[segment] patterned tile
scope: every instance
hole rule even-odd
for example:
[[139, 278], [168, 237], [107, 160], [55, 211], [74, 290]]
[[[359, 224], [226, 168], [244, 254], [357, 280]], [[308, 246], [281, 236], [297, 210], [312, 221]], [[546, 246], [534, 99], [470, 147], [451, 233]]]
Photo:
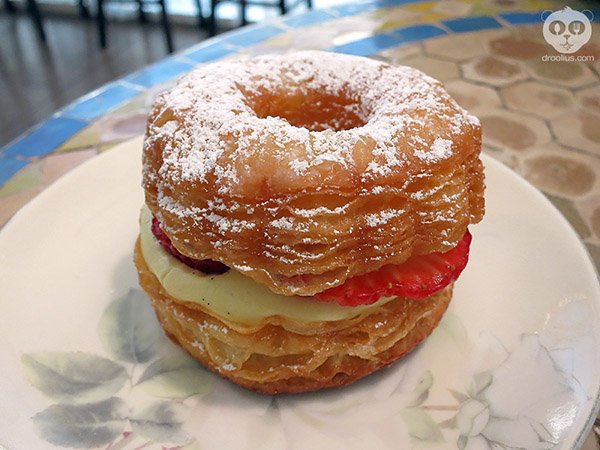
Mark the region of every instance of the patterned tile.
[[336, 47], [367, 38], [375, 34], [380, 25], [380, 21], [374, 18], [360, 18], [351, 16], [328, 22], [327, 26], [311, 26], [300, 29], [294, 29], [281, 34], [267, 40], [256, 47], [266, 47], [274, 49], [279, 52], [288, 51], [291, 47], [295, 50], [318, 49]]
[[418, 56], [404, 60], [403, 64], [413, 67], [441, 81], [445, 81], [458, 78], [460, 74], [456, 63], [432, 58], [427, 56]]
[[547, 145], [542, 148], [532, 150], [531, 155], [526, 157], [524, 161], [524, 176], [537, 187], [546, 192], [567, 198], [580, 197], [591, 193], [600, 191], [600, 160], [557, 145]]
[[594, 192], [594, 193], [584, 198], [575, 200], [575, 206], [589, 229], [590, 234], [589, 236], [585, 236], [586, 242], [592, 243], [600, 247], [600, 192]]
[[556, 86], [549, 85], [534, 81], [530, 81], [515, 84], [505, 88], [501, 89], [501, 93], [505, 100], [508, 108], [530, 113], [548, 119], [558, 116], [572, 110], [575, 104], [575, 100], [570, 90]]
[[491, 110], [502, 108], [502, 101], [496, 89], [469, 82], [464, 80], [452, 80], [444, 84], [450, 95], [456, 100], [458, 104], [470, 112], [475, 115], [479, 115]]
[[431, 25], [415, 25], [413, 26], [404, 27], [389, 31], [391, 35], [398, 39], [398, 45], [420, 41], [438, 36], [447, 34], [445, 30], [437, 26]]
[[99, 139], [101, 143], [116, 141], [122, 141], [128, 139], [144, 134], [148, 115], [146, 110], [128, 114], [112, 114], [105, 117], [98, 121]]
[[449, 0], [445, 0], [447, 1], [435, 2], [434, 3], [431, 10], [436, 13], [441, 14], [452, 17], [464, 17], [469, 16], [473, 8], [473, 3], [471, 2]]
[[573, 113], [567, 113], [554, 119], [550, 123], [551, 127], [556, 136], [557, 141], [566, 146], [579, 149], [600, 156], [600, 115], [594, 113], [586, 110], [580, 110]]
[[74, 135], [57, 148], [55, 152], [57, 153], [94, 146], [98, 144], [100, 139], [97, 123], [92, 123]]
[[244, 48], [253, 46], [281, 33], [285, 30], [275, 25], [259, 25], [257, 26], [253, 26], [246, 28], [242, 28], [238, 31], [228, 33], [222, 38], [222, 42], [225, 43], [238, 46]]
[[483, 83], [490, 86], [505, 86], [529, 78], [527, 71], [520, 63], [507, 58], [491, 55], [486, 56], [482, 56], [461, 64], [464, 78], [473, 81]]
[[23, 188], [15, 191], [7, 195], [0, 197], [2, 204], [2, 208], [0, 208], [0, 227], [4, 226], [14, 214], [18, 212], [18, 210], [30, 201], [41, 192], [42, 188], [40, 187], [36, 187], [34, 188]]
[[88, 122], [83, 120], [65, 117], [52, 117], [42, 123], [28, 134], [17, 140], [4, 149], [3, 156], [11, 156], [32, 157], [43, 156], [51, 152], [76, 133], [84, 128]]
[[21, 170], [5, 184], [0, 189], [0, 196], [6, 196], [24, 190], [34, 189], [40, 187], [41, 184], [42, 172], [44, 160], [39, 160], [31, 163]]
[[541, 15], [537, 12], [514, 12], [502, 13], [498, 15], [507, 22], [513, 25], [538, 24], [542, 22]]
[[184, 62], [172, 57], [162, 61], [129, 76], [125, 78], [127, 82], [145, 87], [150, 87], [160, 83], [167, 81], [193, 69], [194, 65]]
[[186, 51], [181, 55], [199, 63], [204, 63], [213, 61], [224, 57], [235, 52], [235, 50], [222, 44], [221, 42], [214, 42], [207, 45], [201, 44], [201, 45], [192, 47], [192, 49]]
[[323, 22], [328, 21], [335, 17], [334, 15], [329, 12], [322, 10], [313, 10], [305, 13], [295, 15], [291, 15], [283, 19], [282, 22], [286, 25], [293, 28], [299, 28], [322, 23]]
[[493, 157], [495, 159], [501, 162], [509, 168], [517, 173], [521, 173], [521, 162], [517, 154], [509, 150], [502, 147], [495, 147], [484, 144], [482, 146], [482, 152]]
[[535, 28], [535, 37], [534, 39], [522, 34], [518, 35], [514, 34], [509, 35], [490, 40], [488, 44], [492, 54], [518, 60], [522, 60], [539, 59], [548, 52], [548, 48], [546, 44], [540, 41], [542, 34], [540, 25], [539, 29]]
[[368, 56], [389, 48], [396, 46], [398, 43], [398, 39], [387, 34], [375, 34], [375, 35], [345, 44], [336, 46], [329, 49], [332, 52], [348, 54], [360, 56]]
[[14, 179], [15, 175], [21, 171], [29, 164], [28, 161], [25, 161], [12, 158], [0, 158], [0, 195], [2, 188], [9, 180]]
[[384, 0], [385, 3], [389, 5], [406, 7], [408, 9], [431, 9], [431, 8], [435, 2], [428, 0]]
[[482, 124], [483, 136], [483, 142], [487, 145], [494, 147], [503, 147], [513, 151], [522, 152], [551, 141], [551, 135], [544, 121], [518, 112], [501, 109], [495, 110], [487, 110], [479, 115]]
[[490, 35], [497, 37], [499, 34], [506, 35], [507, 30], [493, 30], [489, 31], [481, 31], [474, 34], [451, 34], [443, 38], [431, 39], [424, 42], [425, 52], [430, 55], [461, 62], [469, 60], [487, 55], [489, 51], [486, 45], [486, 40]]
[[394, 64], [400, 64], [404, 65], [406, 61], [417, 57], [423, 55], [422, 47], [422, 43], [415, 43], [400, 47], [392, 48], [383, 51], [373, 56], [381, 60]]
[[578, 90], [575, 94], [575, 96], [581, 109], [587, 110], [591, 113], [600, 114], [600, 83], [597, 83], [592, 86], [586, 89]]
[[564, 6], [564, 2], [558, 6], [557, 2], [541, 0], [478, 0], [476, 7], [472, 10], [472, 15], [497, 14], [505, 12], [524, 11], [542, 11], [548, 9], [557, 9]]
[[526, 63], [526, 67], [533, 77], [541, 81], [556, 84], [561, 86], [578, 88], [586, 86], [597, 81], [598, 77], [584, 64], [574, 64], [569, 61], [545, 61], [541, 59], [535, 59]]
[[136, 96], [140, 93], [139, 89], [121, 84], [117, 82], [103, 87], [93, 92], [69, 106], [62, 111], [62, 115], [72, 118], [88, 120], [92, 120], [124, 103], [126, 101]]
[[128, 113], [140, 110], [146, 108], [146, 100], [148, 92], [151, 92], [155, 90], [157, 86], [162, 86], [162, 84], [158, 84], [146, 89], [136, 96], [119, 106], [112, 110], [109, 114], [119, 114]]
[[502, 28], [502, 25], [497, 20], [492, 17], [480, 16], [482, 17], [463, 17], [455, 19], [447, 20], [442, 21], [442, 24], [453, 32], [458, 33], [463, 33], [495, 28]]
[[378, 31], [382, 32], [401, 27], [411, 25], [418, 24], [423, 21], [423, 11], [417, 11], [406, 8], [389, 8], [385, 9], [380, 9], [372, 14], [380, 20], [380, 26]]
[[355, 15], [365, 12], [369, 11], [373, 11], [382, 6], [383, 2], [379, 1], [369, 1], [365, 2], [350, 2], [345, 4], [334, 6], [329, 10], [333, 12], [339, 17], [343, 17]]
[[591, 231], [586, 221], [582, 216], [579, 210], [574, 203], [574, 202], [568, 199], [550, 194], [546, 192], [545, 195], [549, 198], [552, 203], [562, 214], [569, 222], [581, 239], [589, 239], [591, 236]]
[[42, 166], [40, 181], [42, 186], [46, 186], [52, 183], [65, 174], [89, 159], [97, 155], [95, 147], [81, 150], [51, 155], [45, 159]]

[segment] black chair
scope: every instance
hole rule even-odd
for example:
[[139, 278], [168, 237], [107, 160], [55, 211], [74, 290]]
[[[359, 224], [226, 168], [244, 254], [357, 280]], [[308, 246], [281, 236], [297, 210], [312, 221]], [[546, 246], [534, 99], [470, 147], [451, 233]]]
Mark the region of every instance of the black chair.
[[[42, 42], [46, 43], [47, 39], [42, 20], [41, 14], [39, 10], [38, 6], [35, 0], [26, 0], [26, 8], [33, 21], [37, 31], [39, 38]], [[11, 0], [4, 0], [5, 9], [9, 13], [13, 13], [17, 10]]]
[[[138, 18], [141, 23], [147, 23], [147, 17], [143, 7], [147, 4], [152, 3], [158, 4], [160, 7], [160, 20], [165, 34], [166, 46], [169, 53], [172, 53], [174, 49], [172, 40], [171, 29], [166, 9], [165, 0], [158, 0], [151, 2], [144, 0], [135, 0], [138, 6]], [[108, 44], [107, 42], [106, 29], [106, 18], [104, 9], [106, 0], [97, 0], [97, 19], [99, 38], [101, 48], [106, 48]]]
[[[248, 6], [251, 6], [255, 5], [265, 7], [272, 7], [279, 8], [282, 15], [287, 13], [291, 9], [295, 7], [303, 1], [305, 1], [310, 10], [312, 7], [312, 0], [297, 0], [292, 6], [287, 6], [285, 0], [276, 0], [272, 2], [257, 0], [259, 1], [247, 0], [211, 0], [211, 8], [208, 20], [208, 30], [211, 36], [214, 36], [217, 32], [216, 19], [215, 15], [217, 7], [219, 3], [230, 2], [232, 1], [240, 4], [240, 17], [241, 27], [248, 24], [246, 12]], [[202, 13], [200, 4], [200, 0], [196, 0], [200, 16], [202, 17]]]

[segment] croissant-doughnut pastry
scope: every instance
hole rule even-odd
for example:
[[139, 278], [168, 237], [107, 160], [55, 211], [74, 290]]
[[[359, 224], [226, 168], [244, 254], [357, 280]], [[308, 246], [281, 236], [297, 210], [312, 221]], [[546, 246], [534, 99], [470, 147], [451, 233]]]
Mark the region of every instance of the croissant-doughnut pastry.
[[303, 52], [208, 64], [182, 77], [174, 88], [158, 96], [149, 115], [143, 151], [143, 183], [145, 201], [140, 238], [135, 254], [141, 285], [148, 293], [167, 333], [210, 369], [243, 386], [262, 392], [296, 392], [346, 384], [401, 358], [434, 329], [450, 302], [453, 283], [466, 265], [471, 237], [467, 227], [482, 220], [484, 212], [484, 182], [479, 121], [456, 104], [439, 82], [414, 69], [359, 57], [322, 52]]

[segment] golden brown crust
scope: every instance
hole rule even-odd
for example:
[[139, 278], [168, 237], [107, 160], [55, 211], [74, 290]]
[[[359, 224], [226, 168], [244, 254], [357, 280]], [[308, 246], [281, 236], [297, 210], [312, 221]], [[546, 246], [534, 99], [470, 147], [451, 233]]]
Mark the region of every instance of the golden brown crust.
[[211, 64], [183, 78], [175, 89], [160, 96], [151, 110], [145, 143], [143, 183], [148, 206], [180, 252], [193, 258], [218, 260], [285, 295], [311, 295], [387, 264], [404, 262], [412, 255], [448, 250], [460, 240], [469, 224], [478, 222], [483, 216], [483, 167], [479, 157], [482, 136], [479, 122], [456, 104], [440, 83], [415, 70], [361, 58], [315, 52], [284, 56], [268, 56], [248, 61]]
[[162, 326], [170, 337], [210, 370], [239, 385], [263, 393], [301, 392], [348, 384], [400, 359], [432, 332], [445, 312], [452, 294], [452, 285], [430, 297], [420, 300], [396, 299], [362, 316], [359, 321], [348, 320], [310, 326], [275, 320], [247, 330], [222, 318], [217, 318], [198, 304], [180, 302], [167, 294], [146, 264], [137, 241], [134, 258], [142, 288], [148, 293]]

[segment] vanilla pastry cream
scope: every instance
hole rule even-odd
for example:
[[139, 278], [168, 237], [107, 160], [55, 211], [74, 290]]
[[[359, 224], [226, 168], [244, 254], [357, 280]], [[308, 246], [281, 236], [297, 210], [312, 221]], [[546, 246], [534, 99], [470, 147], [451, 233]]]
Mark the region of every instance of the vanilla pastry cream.
[[335, 321], [353, 318], [370, 308], [381, 306], [396, 297], [383, 298], [371, 305], [342, 306], [334, 302], [323, 302], [312, 297], [286, 296], [272, 292], [269, 288], [232, 269], [223, 274], [205, 274], [191, 268], [164, 250], [151, 231], [152, 214], [145, 204], [141, 216], [141, 248], [144, 259], [150, 270], [158, 279], [165, 290], [169, 295], [181, 301], [198, 303], [216, 315], [233, 321], [249, 325], [256, 324], [268, 316], [279, 316], [298, 321], [310, 322]]

